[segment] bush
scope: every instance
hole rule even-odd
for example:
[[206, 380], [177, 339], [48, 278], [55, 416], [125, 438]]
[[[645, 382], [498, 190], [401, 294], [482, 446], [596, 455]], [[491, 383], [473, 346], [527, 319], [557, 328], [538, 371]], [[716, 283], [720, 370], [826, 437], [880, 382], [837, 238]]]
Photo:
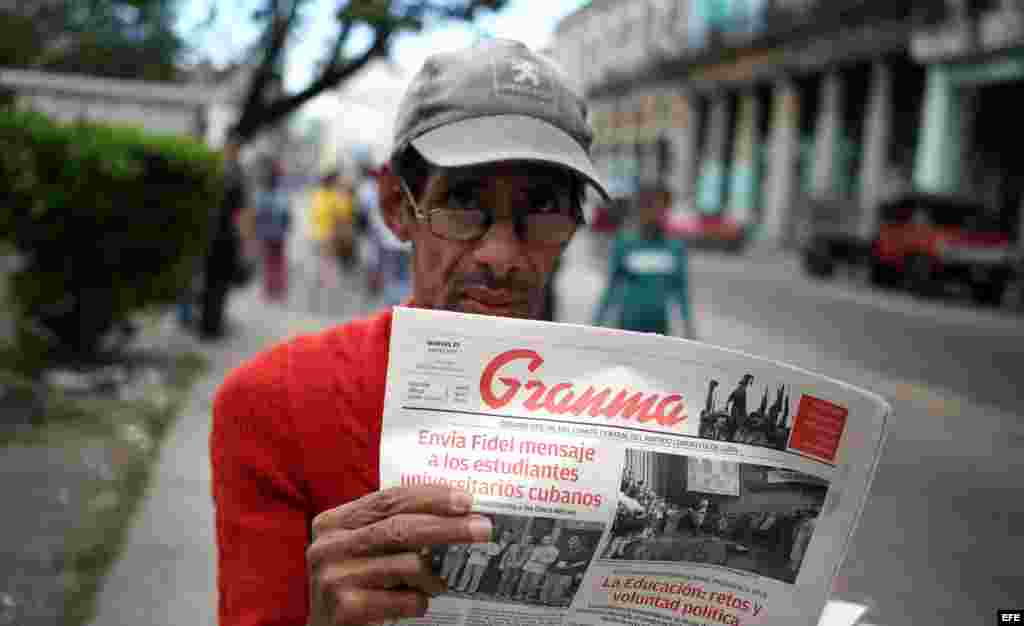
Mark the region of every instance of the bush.
[[23, 258], [23, 267], [9, 277], [20, 343], [46, 352], [49, 358], [64, 356], [94, 357], [106, 333], [137, 310], [175, 301], [182, 288], [188, 284], [205, 247], [212, 209], [220, 203], [222, 168], [218, 155], [195, 140], [183, 137], [154, 135], [135, 128], [86, 123], [59, 124], [38, 113], [8, 108], [0, 111], [0, 241], [9, 241]]

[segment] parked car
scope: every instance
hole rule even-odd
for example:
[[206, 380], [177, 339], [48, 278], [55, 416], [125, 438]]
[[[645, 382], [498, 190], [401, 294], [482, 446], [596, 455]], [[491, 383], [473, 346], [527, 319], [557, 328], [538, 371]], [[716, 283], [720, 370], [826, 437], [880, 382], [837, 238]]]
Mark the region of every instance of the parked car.
[[588, 203], [587, 222], [592, 231], [604, 234], [611, 234], [617, 231], [627, 219], [636, 190], [634, 184], [622, 179], [610, 179], [608, 183], [609, 200], [605, 200], [595, 195], [593, 201]]
[[747, 240], [747, 229], [730, 216], [718, 214], [712, 215], [704, 214], [688, 208], [672, 211], [664, 221], [667, 236], [683, 239], [695, 247], [721, 248], [733, 252], [738, 252], [742, 250]]
[[866, 262], [870, 254], [870, 240], [861, 237], [858, 233], [861, 212], [859, 206], [847, 199], [835, 198], [814, 198], [804, 197], [798, 205], [797, 216], [797, 242], [801, 251], [804, 269], [810, 275], [817, 278], [825, 278], [831, 276], [840, 264], [858, 265]]
[[900, 195], [881, 205], [879, 230], [871, 248], [870, 271], [872, 282], [885, 285], [905, 284], [916, 293], [924, 295], [935, 293], [948, 281], [959, 281], [969, 286], [975, 301], [988, 304], [999, 304], [1013, 273], [1014, 249], [1008, 227], [983, 205], [973, 200], [951, 196], [910, 192]]

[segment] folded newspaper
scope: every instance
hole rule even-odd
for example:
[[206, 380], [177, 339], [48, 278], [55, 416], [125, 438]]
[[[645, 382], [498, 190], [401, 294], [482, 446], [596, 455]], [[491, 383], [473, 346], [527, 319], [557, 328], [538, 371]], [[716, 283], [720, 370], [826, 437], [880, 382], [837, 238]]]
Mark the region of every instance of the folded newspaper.
[[490, 543], [437, 546], [431, 552], [434, 566], [450, 590], [432, 601], [427, 617], [402, 623], [475, 626], [571, 624], [816, 625], [866, 499], [880, 453], [890, 408], [878, 395], [795, 367], [704, 344], [660, 335], [397, 307], [394, 311], [384, 409], [381, 466], [381, 487], [443, 483], [473, 492], [476, 511], [493, 519], [494, 533]]

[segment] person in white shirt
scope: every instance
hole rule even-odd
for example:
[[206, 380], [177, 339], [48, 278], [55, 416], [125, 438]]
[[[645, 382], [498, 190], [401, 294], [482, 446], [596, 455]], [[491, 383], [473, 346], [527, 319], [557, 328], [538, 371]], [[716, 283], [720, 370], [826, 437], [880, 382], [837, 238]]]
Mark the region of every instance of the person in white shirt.
[[517, 592], [517, 599], [528, 600], [537, 595], [544, 580], [550, 566], [559, 559], [559, 550], [554, 544], [554, 538], [550, 535], [546, 535], [541, 539], [541, 544], [534, 549], [523, 567], [523, 572]]
[[367, 177], [357, 190], [359, 203], [366, 215], [368, 224], [368, 238], [372, 249], [370, 271], [376, 273], [380, 279], [384, 304], [390, 306], [402, 303], [411, 294], [411, 276], [409, 267], [411, 248], [410, 243], [400, 241], [391, 230], [384, 219], [382, 203], [392, 201], [400, 202], [401, 197], [394, 189], [381, 189], [381, 185], [390, 184], [394, 181], [390, 174], [390, 168], [385, 164], [374, 177]]
[[491, 558], [500, 552], [501, 547], [497, 542], [469, 544], [466, 564], [456, 590], [460, 592], [473, 593], [477, 592], [484, 573]]

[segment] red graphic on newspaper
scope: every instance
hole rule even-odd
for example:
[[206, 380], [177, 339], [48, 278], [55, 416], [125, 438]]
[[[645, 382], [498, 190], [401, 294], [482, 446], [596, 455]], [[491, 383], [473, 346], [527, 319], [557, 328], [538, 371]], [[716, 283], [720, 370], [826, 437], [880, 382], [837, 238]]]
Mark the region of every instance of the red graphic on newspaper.
[[483, 370], [479, 385], [482, 400], [493, 409], [502, 409], [517, 400], [522, 408], [531, 413], [542, 412], [554, 415], [601, 417], [646, 423], [654, 422], [663, 427], [673, 427], [685, 421], [688, 416], [683, 395], [676, 393], [664, 394], [639, 391], [624, 386], [616, 387], [609, 386], [597, 387], [589, 384], [584, 390], [570, 382], [545, 381], [537, 377], [524, 381], [514, 376], [500, 375], [504, 368], [517, 361], [526, 361], [527, 371], [536, 374], [545, 361], [537, 351], [525, 349], [516, 349], [503, 352], [492, 359]]
[[824, 400], [803, 394], [800, 400], [789, 444], [789, 448], [829, 462], [834, 463], [846, 422], [848, 412], [846, 408]]

